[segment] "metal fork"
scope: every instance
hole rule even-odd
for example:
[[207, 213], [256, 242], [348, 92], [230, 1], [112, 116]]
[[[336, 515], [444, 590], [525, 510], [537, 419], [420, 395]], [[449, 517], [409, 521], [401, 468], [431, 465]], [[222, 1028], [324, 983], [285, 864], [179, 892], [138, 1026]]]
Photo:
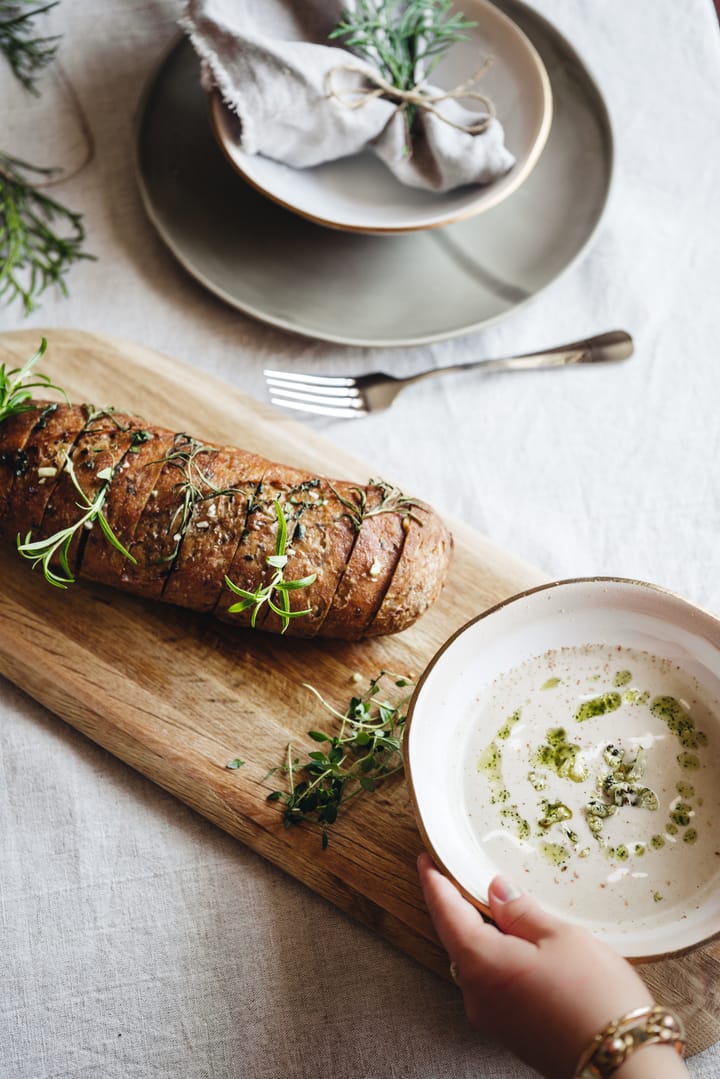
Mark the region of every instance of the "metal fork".
[[326, 376], [267, 370], [264, 374], [272, 403], [285, 408], [340, 418], [355, 418], [387, 408], [402, 390], [413, 383], [447, 373], [480, 369], [486, 372], [561, 367], [587, 363], [614, 362], [629, 358], [633, 352], [633, 340], [627, 332], [617, 330], [601, 334], [576, 342], [533, 353], [504, 358], [476, 361], [427, 370], [405, 378], [399, 378], [380, 372], [358, 376]]

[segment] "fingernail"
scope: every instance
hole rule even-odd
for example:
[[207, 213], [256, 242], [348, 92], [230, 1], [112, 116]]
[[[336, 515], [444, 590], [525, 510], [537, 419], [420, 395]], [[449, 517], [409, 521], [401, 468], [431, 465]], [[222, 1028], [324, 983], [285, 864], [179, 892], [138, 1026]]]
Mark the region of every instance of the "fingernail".
[[505, 878], [500, 876], [495, 878], [492, 884], [492, 888], [495, 898], [502, 902], [509, 902], [521, 897], [522, 892], [518, 889], [509, 881]]

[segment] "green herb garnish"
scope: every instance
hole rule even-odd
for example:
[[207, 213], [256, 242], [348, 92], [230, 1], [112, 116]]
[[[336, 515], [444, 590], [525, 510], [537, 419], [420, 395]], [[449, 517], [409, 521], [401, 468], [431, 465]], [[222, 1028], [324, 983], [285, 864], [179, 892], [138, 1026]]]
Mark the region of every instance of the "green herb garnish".
[[575, 718], [577, 722], [583, 722], [589, 719], [617, 710], [622, 705], [622, 700], [620, 694], [610, 691], [598, 697], [583, 702], [576, 711]]
[[266, 563], [274, 572], [268, 584], [258, 586], [254, 593], [240, 588], [226, 574], [224, 579], [227, 586], [233, 593], [241, 597], [240, 602], [228, 607], [228, 613], [238, 613], [252, 609], [251, 625], [254, 629], [258, 614], [265, 604], [281, 619], [282, 633], [286, 632], [291, 619], [301, 617], [311, 613], [312, 608], [294, 611], [290, 609], [289, 592], [309, 587], [316, 579], [318, 574], [314, 573], [299, 579], [290, 581], [284, 580], [284, 572], [288, 561], [287, 544], [287, 522], [279, 501], [274, 501], [278, 525], [276, 536], [275, 553], [266, 557]]
[[[573, 815], [571, 810], [565, 804], [558, 800], [551, 802], [547, 799], [543, 799], [540, 804], [542, 815], [538, 822], [539, 829], [544, 832], [548, 831], [552, 826], [571, 819]], [[577, 842], [577, 836], [572, 842]]]
[[[608, 847], [602, 835], [605, 821], [616, 813], [618, 808], [626, 806], [656, 811], [659, 803], [655, 792], [640, 782], [645, 770], [645, 756], [643, 748], [639, 748], [634, 758], [626, 760], [625, 750], [612, 744], [607, 744], [603, 752], [603, 759], [609, 770], [597, 775], [596, 785], [597, 795], [592, 795], [583, 810], [588, 828], [608, 856], [626, 861], [630, 853], [624, 843], [615, 848]], [[637, 854], [644, 854], [645, 846], [637, 843], [633, 851]], [[654, 836], [650, 844], [657, 850], [664, 840], [656, 844]]]
[[604, 759], [610, 770], [599, 782], [600, 790], [608, 801], [618, 807], [628, 805], [653, 810], [658, 809], [658, 799], [653, 791], [639, 782], [645, 772], [645, 756], [643, 748], [639, 748], [634, 759], [625, 761], [625, 750], [613, 745], [607, 745], [603, 753]]
[[679, 700], [671, 696], [656, 696], [649, 707], [652, 714], [666, 723], [669, 729], [686, 749], [693, 749], [706, 746], [708, 741], [705, 733], [696, 729], [694, 719]]
[[363, 792], [373, 792], [380, 781], [400, 771], [403, 766], [401, 741], [406, 719], [405, 708], [410, 695], [406, 694], [393, 703], [381, 695], [381, 681], [392, 679], [396, 688], [413, 687], [410, 681], [382, 672], [370, 681], [367, 691], [361, 696], [352, 698], [346, 711], [342, 714], [326, 701], [313, 686], [305, 685], [341, 725], [335, 735], [312, 729], [308, 734], [313, 741], [323, 745], [323, 749], [309, 752], [304, 763], [293, 757], [293, 746], [288, 744], [287, 763], [279, 769], [288, 776], [289, 791], [271, 791], [268, 801], [281, 803], [284, 807], [283, 819], [286, 827], [305, 822], [322, 824], [322, 848], [328, 845], [328, 828], [337, 818], [340, 806]]
[[0, 366], [0, 423], [13, 415], [34, 409], [31, 399], [34, 388], [44, 390], [53, 389], [64, 394], [63, 390], [50, 381], [48, 376], [33, 372], [32, 368], [45, 353], [47, 348], [47, 340], [42, 337], [40, 346], [33, 356], [20, 368], [8, 369], [5, 363]]
[[384, 513], [397, 512], [403, 517], [411, 518], [421, 525], [421, 519], [412, 513], [418, 505], [417, 500], [404, 495], [398, 488], [381, 479], [369, 479], [368, 489], [376, 488], [381, 492], [380, 503], [369, 508], [367, 498], [367, 488], [354, 487], [350, 489], [356, 497], [356, 502], [343, 495], [329, 482], [331, 489], [340, 502], [346, 509], [355, 529], [359, 531], [364, 520]]
[[[97, 478], [104, 482], [92, 502], [78, 483], [71, 457], [67, 454], [64, 465], [81, 500], [77, 504], [80, 509], [85, 511], [78, 521], [48, 538], [32, 541], [30, 531], [23, 542], [17, 535], [17, 547], [20, 554], [33, 563], [33, 569], [40, 564], [47, 582], [53, 586], [65, 589], [70, 584], [76, 581], [69, 565], [68, 556], [73, 537], [85, 527], [90, 527], [97, 521], [103, 534], [110, 544], [135, 565], [136, 560], [115, 536], [102, 511], [114, 470], [110, 466], [97, 473]], [[57, 556], [63, 576], [52, 568], [52, 563]]]
[[36, 299], [51, 285], [57, 285], [63, 294], [68, 294], [64, 278], [71, 265], [79, 260], [95, 258], [83, 250], [85, 234], [81, 215], [70, 210], [45, 194], [34, 185], [38, 178], [51, 175], [58, 170], [38, 167], [0, 152], [0, 297], [8, 303], [18, 299], [28, 314], [34, 309]]
[[[47, 196], [40, 189], [59, 170], [37, 166], [0, 151], [0, 298], [9, 303], [18, 299], [27, 313], [34, 309], [36, 299], [50, 285], [55, 284], [66, 295], [65, 274], [75, 261], [94, 257], [83, 251], [85, 235], [81, 216]], [[58, 0], [39, 6], [28, 0], [0, 0], [0, 51], [5, 55], [15, 76], [27, 90], [37, 94], [36, 75], [54, 58], [58, 39], [54, 37], [32, 37], [33, 19], [53, 8]], [[86, 138], [92, 139], [84, 123]]]
[[235, 759], [229, 760], [226, 765], [226, 768], [230, 770], [234, 770], [238, 769], [243, 766], [245, 763], [244, 759], [236, 758]]
[[[451, 14], [452, 0], [355, 0], [354, 4], [345, 8], [342, 21], [329, 35], [330, 40], [343, 39], [345, 45], [378, 67], [381, 74], [398, 90], [408, 91], [427, 79], [451, 45], [465, 39], [468, 30], [475, 26], [475, 22], [465, 20], [462, 14]], [[408, 129], [412, 127], [415, 111], [414, 106], [408, 106], [406, 113]]]
[[583, 782], [587, 777], [587, 770], [582, 761], [581, 748], [579, 744], [569, 742], [564, 727], [550, 728], [546, 733], [546, 741], [540, 745], [530, 759], [534, 767], [552, 769], [557, 774], [559, 778], [568, 779], [576, 783]]
[[[196, 459], [199, 454], [209, 452], [211, 448], [184, 434], [176, 434], [173, 449], [161, 460], [181, 473], [181, 478], [174, 488], [178, 493], [179, 503], [167, 530], [175, 537], [175, 548], [163, 561], [173, 563], [177, 557], [191, 518], [194, 505], [198, 502], [225, 492], [216, 489], [202, 471]], [[209, 490], [209, 494], [204, 494], [204, 489]]]
[[[163, 561], [171, 563], [176, 560], [189, 525], [195, 505], [221, 496], [239, 493], [237, 488], [217, 488], [203, 471], [197, 459], [199, 454], [215, 452], [215, 447], [208, 446], [185, 434], [179, 432], [175, 437], [173, 449], [160, 460], [181, 472], [181, 478], [174, 487], [179, 497], [179, 503], [168, 528], [175, 540], [175, 548]], [[137, 431], [133, 437], [133, 444], [129, 451], [137, 453], [139, 444], [150, 439], [149, 431]]]
[[37, 93], [35, 80], [37, 73], [51, 62], [56, 55], [59, 37], [32, 37], [33, 20], [56, 6], [58, 0], [39, 6], [35, 5], [32, 0], [0, 0], [0, 50], [6, 57], [15, 76], [26, 89], [33, 93]]

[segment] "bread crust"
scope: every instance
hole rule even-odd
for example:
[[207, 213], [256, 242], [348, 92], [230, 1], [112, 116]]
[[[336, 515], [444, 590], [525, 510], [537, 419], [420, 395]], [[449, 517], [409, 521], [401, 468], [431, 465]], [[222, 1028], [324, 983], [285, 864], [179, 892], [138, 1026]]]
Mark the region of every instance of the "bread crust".
[[37, 420], [39, 411], [35, 406], [27, 410], [9, 417], [3, 425], [0, 458], [0, 534], [9, 533], [10, 525], [7, 515], [10, 493], [16, 477], [23, 474], [27, 467], [27, 459], [24, 447], [32, 429]]
[[398, 560], [390, 583], [381, 606], [366, 628], [366, 636], [376, 636], [400, 631], [410, 625], [427, 610], [438, 597], [444, 580], [444, 572], [452, 553], [452, 537], [439, 517], [424, 504], [416, 503], [401, 522], [405, 534], [402, 555]]
[[[95, 411], [87, 413], [69, 453], [75, 480], [89, 506], [102, 491], [109, 491], [112, 473], [128, 452], [142, 421], [136, 417], [112, 411]], [[44, 536], [49, 536], [73, 525], [83, 511], [81, 497], [66, 466], [60, 471], [47, 503], [40, 530]], [[74, 535], [68, 551], [68, 561], [71, 572], [76, 575], [81, 561], [85, 559], [86, 548], [92, 536], [99, 549], [108, 546], [97, 524], [90, 524], [89, 528], [81, 530]]]
[[350, 640], [358, 640], [365, 636], [367, 628], [382, 605], [402, 552], [405, 538], [402, 514], [381, 511], [383, 492], [380, 487], [373, 485], [364, 489], [365, 501], [360, 515], [354, 519], [356, 534], [354, 544], [340, 577], [333, 602], [321, 630], [321, 635]]
[[56, 488], [66, 474], [64, 467], [67, 456], [71, 453], [76, 440], [87, 422], [87, 413], [83, 408], [45, 402], [38, 409], [35, 421], [24, 444], [22, 472], [17, 472], [8, 494], [4, 526], [14, 538], [19, 533], [24, 540], [29, 532], [36, 538], [41, 534], [47, 507]]
[[[64, 461], [69, 453], [77, 481], [89, 503], [102, 492], [102, 512], [117, 542], [131, 554], [132, 560], [108, 541], [97, 523], [73, 535], [69, 567], [78, 577], [215, 615], [237, 626], [251, 625], [254, 605], [241, 612], [230, 612], [240, 599], [225, 580], [250, 593], [267, 590], [278, 568], [267, 560], [275, 557], [281, 513], [287, 527], [282, 581], [307, 583], [287, 592], [292, 619], [283, 618], [262, 601], [254, 612], [254, 628], [301, 637], [329, 637], [350, 640], [397, 632], [412, 624], [440, 594], [452, 552], [452, 536], [433, 510], [376, 480], [364, 487], [315, 475], [239, 449], [201, 443], [187, 435], [148, 424], [136, 416], [110, 411], [90, 414], [85, 406], [52, 405], [39, 401], [32, 415], [22, 414], [0, 425], [0, 503], [8, 507], [1, 524], [5, 537], [31, 533], [33, 540], [49, 537], [78, 521], [84, 510]], [[277, 589], [271, 597], [279, 605]]]
[[257, 488], [258, 476], [262, 475], [269, 462], [255, 454], [241, 454], [229, 448], [220, 448], [205, 457], [202, 467], [204, 481], [201, 485], [202, 494], [195, 503], [176, 558], [169, 573], [162, 596], [165, 601], [203, 611], [213, 611], [225, 589], [224, 578], [229, 571], [241, 536], [245, 528], [248, 511]]

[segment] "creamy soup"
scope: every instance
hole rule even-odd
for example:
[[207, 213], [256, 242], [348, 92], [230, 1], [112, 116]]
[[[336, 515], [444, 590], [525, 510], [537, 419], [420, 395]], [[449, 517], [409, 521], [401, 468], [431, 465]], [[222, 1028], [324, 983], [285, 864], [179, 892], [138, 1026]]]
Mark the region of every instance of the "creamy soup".
[[720, 882], [720, 798], [718, 702], [707, 695], [696, 679], [668, 660], [632, 649], [593, 644], [550, 651], [500, 676], [477, 698], [464, 767], [463, 786], [467, 817], [475, 837], [501, 871], [548, 906], [599, 925], [631, 921], [636, 928], [687, 916]]

